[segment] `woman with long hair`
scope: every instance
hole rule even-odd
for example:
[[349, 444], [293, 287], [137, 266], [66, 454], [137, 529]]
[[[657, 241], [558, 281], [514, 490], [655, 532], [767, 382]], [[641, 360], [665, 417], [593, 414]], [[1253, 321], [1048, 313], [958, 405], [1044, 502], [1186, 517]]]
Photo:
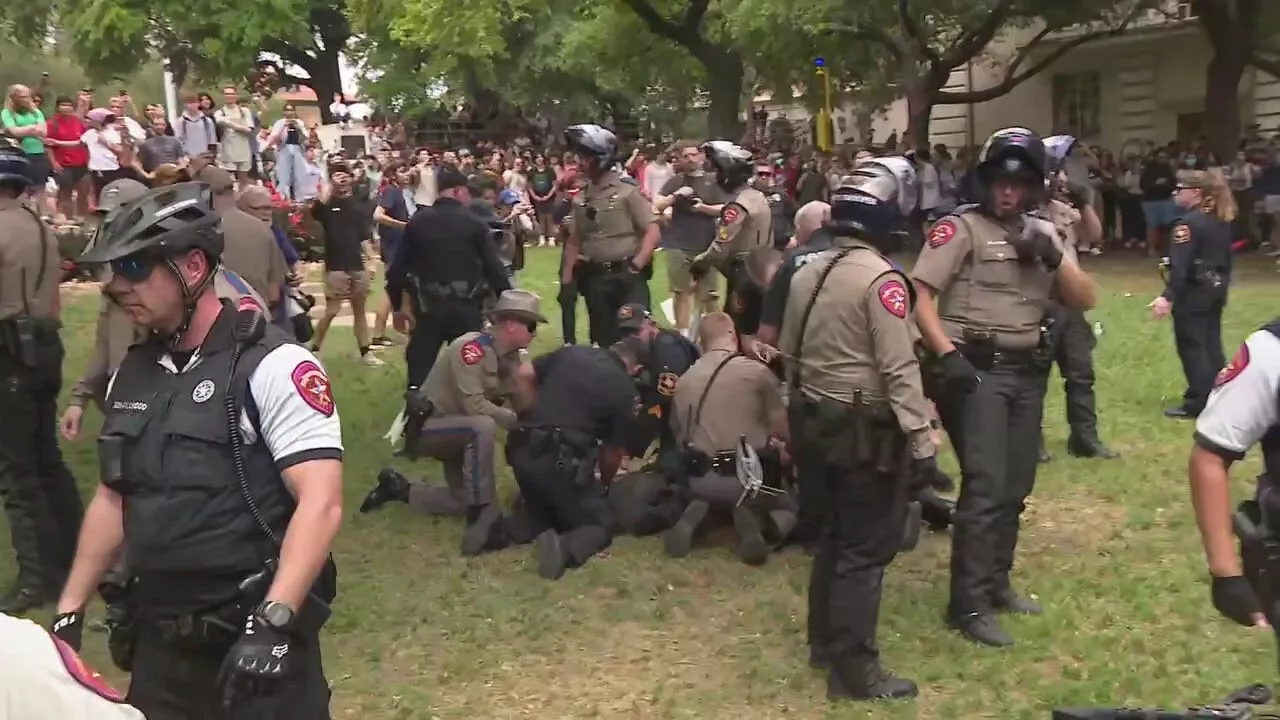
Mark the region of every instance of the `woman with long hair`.
[[1203, 409], [1217, 373], [1226, 363], [1221, 341], [1221, 317], [1226, 304], [1232, 266], [1232, 224], [1237, 215], [1237, 208], [1227, 180], [1218, 169], [1205, 170], [1184, 170], [1177, 173], [1173, 200], [1180, 212], [1170, 226], [1168, 275], [1166, 290], [1150, 304], [1155, 318], [1172, 314], [1175, 343], [1187, 383], [1182, 404], [1165, 412], [1166, 416], [1176, 418], [1196, 417]]

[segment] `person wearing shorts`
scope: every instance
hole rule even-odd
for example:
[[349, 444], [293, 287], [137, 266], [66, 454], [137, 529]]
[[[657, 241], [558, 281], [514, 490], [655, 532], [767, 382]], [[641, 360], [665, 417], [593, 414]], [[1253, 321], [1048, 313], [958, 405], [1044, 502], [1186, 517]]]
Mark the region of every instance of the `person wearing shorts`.
[[321, 186], [319, 195], [310, 207], [310, 213], [323, 230], [325, 259], [325, 311], [316, 326], [312, 344], [312, 352], [318, 352], [332, 323], [337, 317], [344, 303], [350, 304], [353, 329], [362, 362], [370, 367], [384, 364], [373, 354], [365, 305], [372, 280], [364, 264], [363, 242], [368, 239], [372, 228], [371, 202], [356, 195], [353, 191], [354, 176], [350, 166], [344, 163], [330, 165], [330, 181]]
[[46, 184], [51, 172], [51, 164], [47, 154], [44, 139], [47, 132], [46, 121], [38, 105], [34, 103], [31, 91], [24, 85], [17, 84], [9, 88], [8, 105], [0, 111], [0, 126], [4, 133], [18, 140], [20, 146], [27, 159], [30, 184], [27, 192], [32, 199], [36, 208], [43, 210], [43, 200]]
[[682, 140], [674, 144], [670, 151], [676, 158], [676, 173], [656, 193], [653, 205], [655, 213], [664, 213], [670, 208], [670, 217], [663, 229], [662, 246], [666, 255], [669, 287], [672, 293], [676, 328], [682, 332], [690, 330], [695, 302], [703, 312], [715, 311], [714, 294], [717, 286], [716, 273], [707, 273], [696, 282], [689, 271], [692, 260], [711, 245], [715, 235], [715, 223], [721, 205], [728, 200], [725, 193], [716, 183], [715, 176], [702, 170], [705, 159], [697, 142]]
[[45, 142], [53, 159], [53, 167], [57, 189], [57, 212], [62, 218], [87, 217], [89, 213], [89, 197], [92, 191], [88, 178], [88, 150], [81, 140], [86, 130], [85, 122], [75, 113], [75, 101], [69, 97], [59, 97], [56, 101], [56, 114], [48, 120]]
[[1176, 183], [1174, 168], [1169, 162], [1168, 155], [1163, 151], [1158, 151], [1145, 165], [1141, 174], [1140, 184], [1143, 195], [1142, 208], [1147, 230], [1147, 253], [1154, 256], [1166, 231], [1180, 211], [1175, 205], [1172, 198]]

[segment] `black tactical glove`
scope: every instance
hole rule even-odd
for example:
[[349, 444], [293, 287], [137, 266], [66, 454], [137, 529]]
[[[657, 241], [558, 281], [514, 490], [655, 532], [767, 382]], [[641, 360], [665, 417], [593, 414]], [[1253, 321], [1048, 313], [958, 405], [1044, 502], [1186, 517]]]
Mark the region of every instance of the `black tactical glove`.
[[948, 392], [963, 394], [970, 394], [976, 390], [980, 381], [977, 375], [977, 371], [971, 362], [957, 351], [953, 350], [941, 356], [940, 365], [945, 385]]
[[1214, 607], [1224, 616], [1242, 626], [1254, 626], [1253, 614], [1262, 612], [1261, 604], [1248, 581], [1242, 576], [1212, 577], [1211, 594]]
[[1045, 228], [1036, 223], [1028, 223], [1021, 232], [1010, 239], [1014, 246], [1019, 258], [1025, 262], [1041, 261], [1049, 271], [1056, 271], [1063, 261], [1063, 253]]
[[56, 614], [52, 623], [50, 632], [56, 637], [78, 653], [81, 649], [84, 615], [81, 611]]
[[291, 639], [288, 634], [269, 625], [255, 613], [248, 617], [242, 634], [227, 654], [220, 670], [217, 684], [221, 691], [224, 706], [229, 709], [246, 699], [270, 694], [278, 683], [289, 676], [292, 670]]

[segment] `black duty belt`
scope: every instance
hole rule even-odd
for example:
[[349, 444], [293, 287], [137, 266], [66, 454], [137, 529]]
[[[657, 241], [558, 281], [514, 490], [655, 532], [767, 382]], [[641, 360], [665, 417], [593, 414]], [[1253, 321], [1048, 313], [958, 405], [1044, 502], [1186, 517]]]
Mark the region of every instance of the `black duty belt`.
[[145, 631], [154, 631], [165, 644], [216, 645], [232, 642], [239, 636], [243, 619], [238, 616], [234, 619], [213, 614], [200, 614], [140, 619], [138, 625]]
[[585, 263], [587, 268], [590, 272], [605, 273], [620, 273], [630, 270], [630, 259], [610, 261], [588, 261]]
[[979, 370], [990, 370], [996, 367], [1029, 367], [1036, 364], [1038, 358], [1035, 348], [1018, 349], [1014, 350], [1001, 349], [993, 345], [963, 345], [956, 345], [957, 351]]
[[446, 299], [469, 300], [476, 295], [476, 284], [466, 281], [452, 281], [450, 282], [421, 282], [419, 286], [421, 293], [426, 297], [433, 299]]

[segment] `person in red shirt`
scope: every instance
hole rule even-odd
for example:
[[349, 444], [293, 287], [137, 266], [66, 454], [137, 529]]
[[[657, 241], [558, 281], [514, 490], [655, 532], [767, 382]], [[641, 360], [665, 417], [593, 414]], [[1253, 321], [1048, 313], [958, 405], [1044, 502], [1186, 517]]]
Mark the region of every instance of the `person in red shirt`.
[[58, 97], [56, 103], [56, 114], [47, 121], [46, 149], [50, 157], [52, 172], [58, 187], [57, 198], [57, 213], [64, 218], [86, 218], [89, 213], [89, 201], [92, 194], [88, 170], [88, 150], [80, 139], [87, 129], [76, 111], [76, 103], [69, 97]]

